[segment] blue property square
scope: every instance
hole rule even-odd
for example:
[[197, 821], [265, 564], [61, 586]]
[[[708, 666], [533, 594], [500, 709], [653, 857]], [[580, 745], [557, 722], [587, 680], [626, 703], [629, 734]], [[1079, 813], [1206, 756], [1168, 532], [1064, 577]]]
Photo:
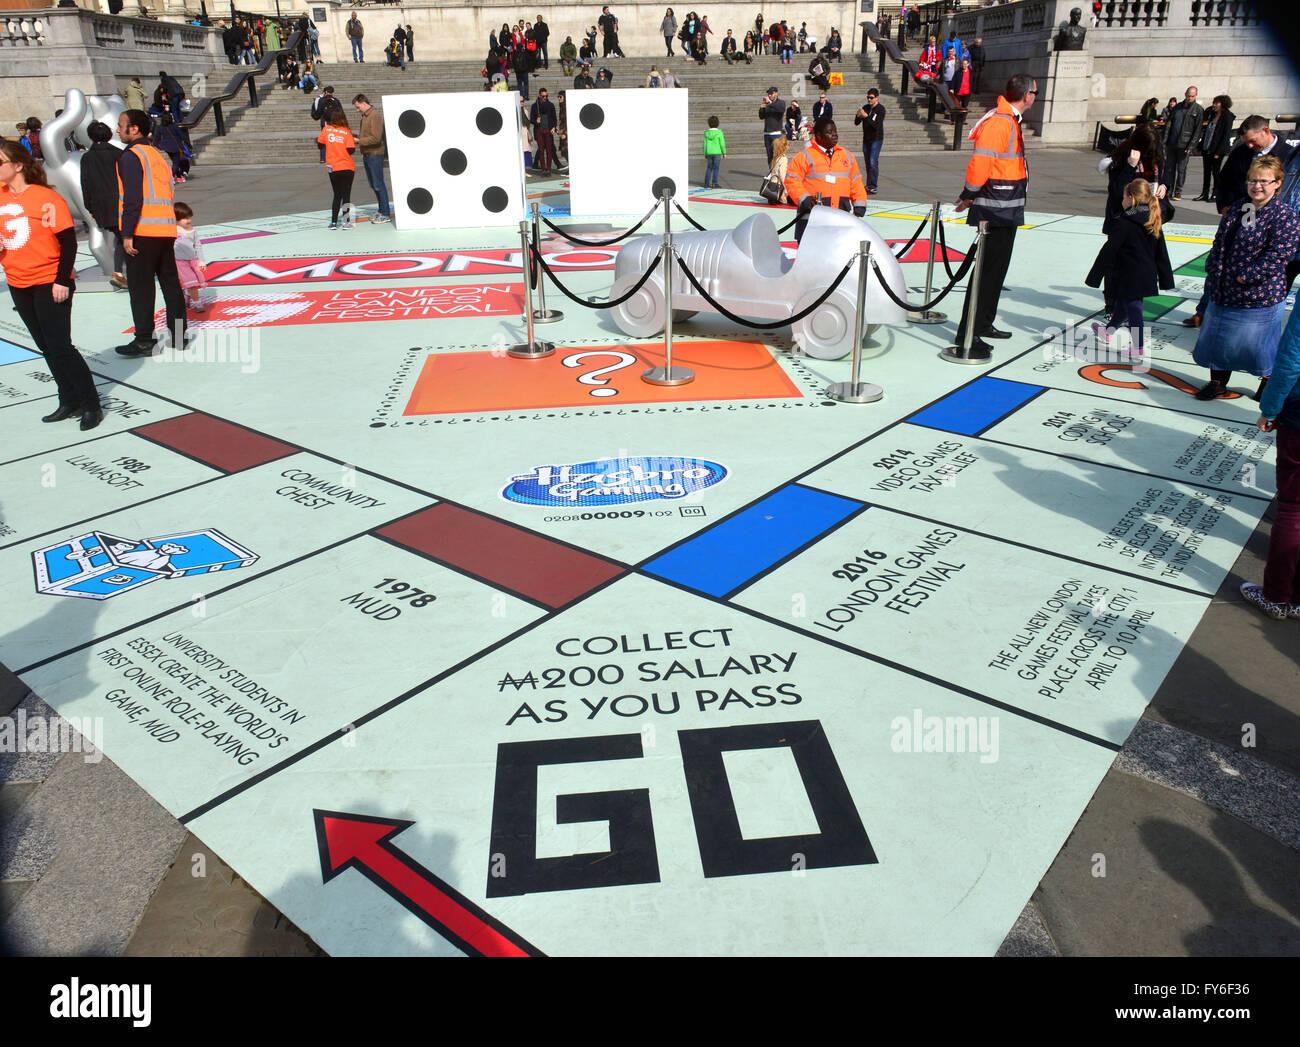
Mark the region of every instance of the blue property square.
[[909, 417], [907, 421], [917, 425], [968, 436], [976, 435], [1007, 416], [1044, 391], [1044, 387], [985, 376], [978, 379]]
[[651, 561], [643, 568], [646, 572], [717, 597], [724, 597], [864, 507], [863, 503], [792, 484], [776, 492], [684, 544]]
[[39, 358], [40, 354], [7, 341], [0, 338], [0, 366], [15, 363], [26, 362]]

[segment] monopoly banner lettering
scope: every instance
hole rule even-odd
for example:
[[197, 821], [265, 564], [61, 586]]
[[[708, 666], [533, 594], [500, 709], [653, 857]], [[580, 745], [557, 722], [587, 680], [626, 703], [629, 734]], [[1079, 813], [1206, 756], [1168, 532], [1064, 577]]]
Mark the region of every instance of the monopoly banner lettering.
[[[302, 291], [220, 297], [211, 303], [206, 312], [190, 319], [188, 326], [191, 331], [218, 328], [239, 328], [387, 320], [413, 320], [520, 315], [523, 310], [523, 292], [520, 284], [463, 284], [347, 291]], [[165, 312], [159, 311], [154, 323], [165, 327]]]
[[[521, 272], [520, 251], [516, 249], [486, 249], [472, 252], [433, 251], [402, 254], [327, 256], [215, 261], [207, 264], [204, 276], [214, 287], [328, 280], [368, 280], [418, 276], [511, 274]], [[564, 247], [542, 251], [546, 261], [553, 269], [576, 271], [612, 270], [618, 247], [593, 249]]]

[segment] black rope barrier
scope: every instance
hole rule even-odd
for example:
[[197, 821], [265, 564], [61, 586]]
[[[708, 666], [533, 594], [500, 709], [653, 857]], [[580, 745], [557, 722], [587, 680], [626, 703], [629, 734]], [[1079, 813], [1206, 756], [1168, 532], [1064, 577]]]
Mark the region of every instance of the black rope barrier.
[[535, 291], [537, 289], [538, 275], [538, 268], [535, 256], [535, 245], [530, 242], [530, 249], [528, 252], [528, 276], [530, 289]]
[[[682, 209], [680, 205], [674, 200], [674, 206], [681, 217], [685, 219], [698, 230], [703, 231], [708, 231], [705, 227], [701, 225]], [[788, 223], [777, 230], [778, 235], [787, 231], [795, 225], [799, 219], [799, 215], [796, 213], [795, 217]]]
[[617, 299], [601, 303], [580, 298], [567, 289], [558, 279], [535, 246], [530, 245], [530, 253], [536, 258], [536, 262], [561, 292], [576, 304], [595, 309], [610, 309], [622, 304], [638, 292], [654, 272], [662, 259], [662, 247], [647, 269], [630, 289]]
[[564, 230], [555, 225], [544, 216], [539, 214], [539, 218], [547, 227], [570, 243], [586, 247], [602, 247], [611, 246], [633, 235], [653, 216], [658, 209], [659, 204], [655, 204], [636, 225], [619, 236], [611, 239], [599, 241], [586, 240], [568, 235]]
[[[928, 218], [923, 220], [920, 226], [903, 248], [901, 252], [896, 252], [896, 257], [906, 253], [913, 245], [923, 231], [929, 220]], [[709, 231], [700, 224], [681, 208], [679, 204], [674, 199], [674, 206], [679, 215], [700, 231]], [[778, 235], [787, 231], [797, 223], [800, 216], [796, 213], [795, 217], [788, 223], [777, 230]]]
[[884, 278], [874, 260], [870, 263], [886, 295], [897, 305], [906, 310], [920, 313], [929, 311], [941, 302], [953, 289], [957, 283], [967, 274], [973, 263], [975, 252], [971, 251], [966, 256], [963, 262], [949, 284], [930, 302], [917, 305], [911, 304], [895, 295]]
[[946, 272], [950, 279], [955, 279], [954, 273], [948, 262], [947, 255], [948, 252], [944, 230], [942, 222], [940, 222], [938, 232], [939, 254]]
[[716, 311], [733, 322], [749, 328], [761, 330], [773, 330], [798, 322], [822, 306], [844, 279], [853, 267], [856, 257], [848, 262], [828, 287], [823, 295], [800, 312], [782, 320], [770, 322], [755, 322], [736, 315], [724, 307], [708, 294], [683, 260], [674, 251], [674, 256], [683, 273], [699, 295]]
[[900, 258], [906, 254], [916, 242], [919, 237], [929, 222], [929, 217], [922, 220], [921, 224], [901, 250], [894, 252], [896, 258]]
[[705, 227], [700, 224], [687, 213], [674, 199], [673, 205], [678, 214], [698, 230], [701, 231], [708, 231]]

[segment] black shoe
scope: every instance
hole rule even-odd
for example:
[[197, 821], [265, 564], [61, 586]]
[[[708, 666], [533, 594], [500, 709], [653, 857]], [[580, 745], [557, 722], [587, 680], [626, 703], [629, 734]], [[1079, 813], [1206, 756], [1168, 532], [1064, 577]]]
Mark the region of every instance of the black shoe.
[[155, 343], [142, 343], [133, 341], [120, 346], [115, 347], [115, 352], [120, 355], [130, 357], [153, 356], [155, 349]]
[[[970, 358], [974, 359], [987, 360], [991, 358], [992, 350], [992, 346], [988, 343], [977, 337], [972, 343], [970, 351]], [[956, 339], [955, 345], [958, 351], [961, 351], [964, 340], [964, 333], [959, 332]]]
[[990, 326], [980, 333], [980, 338], [1009, 339], [1013, 336], [1012, 332], [1003, 330]]
[[1261, 380], [1257, 389], [1254, 394], [1252, 394], [1251, 399], [1256, 402], [1260, 402], [1270, 378], [1266, 377]]
[[80, 416], [82, 412], [81, 408], [61, 405], [54, 412], [42, 417], [42, 421], [48, 423], [58, 422], [70, 418]]
[[93, 429], [101, 423], [104, 417], [102, 409], [98, 408], [83, 411], [80, 423], [80, 430], [85, 431]]
[[1195, 398], [1202, 401], [1207, 401], [1216, 399], [1222, 397], [1227, 391], [1226, 384], [1216, 380], [1212, 380], [1195, 394]]

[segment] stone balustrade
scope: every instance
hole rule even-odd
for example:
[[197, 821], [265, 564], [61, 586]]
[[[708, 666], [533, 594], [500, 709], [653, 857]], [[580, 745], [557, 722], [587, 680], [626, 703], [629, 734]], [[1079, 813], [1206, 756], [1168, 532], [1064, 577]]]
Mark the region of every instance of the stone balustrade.
[[11, 126], [18, 120], [34, 115], [45, 121], [62, 105], [66, 89], [75, 86], [89, 95], [121, 92], [131, 76], [140, 76], [149, 91], [157, 84], [157, 73], [162, 68], [188, 85], [197, 76], [209, 76], [225, 59], [218, 30], [150, 19], [117, 16], [78, 8], [51, 8], [38, 11], [15, 12], [0, 21], [0, 125]]

